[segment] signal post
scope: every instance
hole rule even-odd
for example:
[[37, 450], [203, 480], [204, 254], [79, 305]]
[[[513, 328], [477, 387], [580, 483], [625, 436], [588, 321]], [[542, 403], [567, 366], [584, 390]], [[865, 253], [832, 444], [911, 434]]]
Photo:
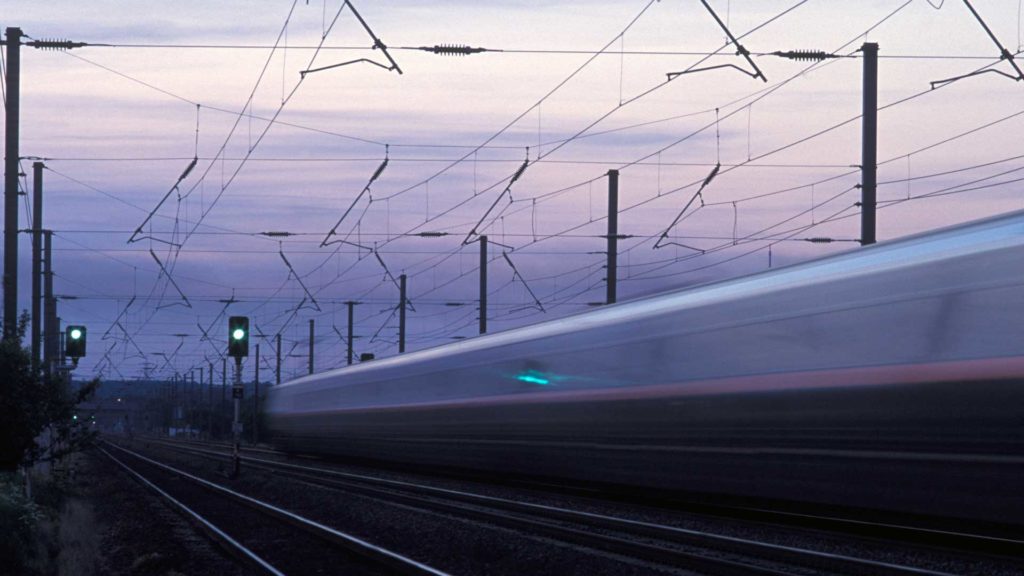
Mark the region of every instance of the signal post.
[[243, 396], [242, 373], [242, 359], [248, 356], [249, 332], [249, 317], [233, 316], [229, 319], [228, 334], [228, 355], [234, 358], [235, 364], [232, 392], [234, 407], [234, 415], [232, 427], [233, 438], [232, 461], [232, 469], [231, 476], [235, 477], [239, 474], [240, 466], [239, 450], [242, 431], [242, 424], [240, 420], [241, 401]]

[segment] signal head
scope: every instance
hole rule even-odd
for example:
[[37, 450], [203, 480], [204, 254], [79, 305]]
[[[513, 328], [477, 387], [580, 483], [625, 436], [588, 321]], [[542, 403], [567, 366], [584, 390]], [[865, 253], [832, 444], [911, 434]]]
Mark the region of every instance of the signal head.
[[242, 316], [233, 316], [229, 318], [228, 327], [229, 338], [228, 345], [228, 355], [234, 357], [239, 358], [248, 356], [249, 338], [249, 318]]
[[65, 338], [65, 356], [75, 359], [86, 356], [86, 341], [87, 331], [85, 326], [77, 325], [70, 325], [66, 327]]

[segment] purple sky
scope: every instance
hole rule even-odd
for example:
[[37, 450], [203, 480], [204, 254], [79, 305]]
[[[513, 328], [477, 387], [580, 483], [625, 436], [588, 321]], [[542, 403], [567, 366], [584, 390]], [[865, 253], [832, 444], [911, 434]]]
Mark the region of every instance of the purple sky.
[[[277, 47], [292, 2], [180, 2], [160, 6], [112, 0], [101, 2], [13, 3], [3, 14], [29, 36], [121, 45], [57, 52], [22, 47], [22, 156], [46, 157], [44, 226], [54, 230], [56, 286], [63, 321], [89, 325], [89, 352], [77, 374], [112, 377], [167, 377], [218, 360], [226, 338], [226, 314], [249, 315], [264, 335], [283, 334], [285, 379], [305, 372], [309, 318], [316, 319], [318, 371], [344, 364], [345, 300], [356, 299], [356, 352], [397, 353], [397, 290], [374, 255], [349, 245], [319, 245], [388, 153], [389, 165], [338, 229], [339, 236], [376, 250], [391, 274], [409, 276], [409, 350], [475, 335], [478, 247], [461, 243], [527, 156], [532, 162], [485, 223], [490, 242], [506, 245], [518, 276], [492, 244], [489, 326], [492, 332], [583, 311], [604, 298], [606, 170], [620, 167], [620, 233], [634, 236], [620, 243], [619, 300], [765, 269], [776, 266], [856, 248], [858, 234], [861, 58], [839, 58], [815, 65], [760, 54], [778, 50], [817, 49], [853, 56], [865, 40], [880, 44], [879, 241], [1024, 207], [1019, 179], [1024, 84], [990, 72], [929, 91], [929, 82], [987, 67], [1014, 73], [962, 2], [713, 1], [712, 5], [738, 36], [794, 8], [741, 40], [769, 80], [766, 84], [730, 67], [684, 75], [666, 84], [666, 73], [683, 70], [719, 49], [704, 65], [732, 64], [750, 69], [698, 1], [585, 2], [357, 2], [356, 6], [405, 74], [362, 63], [301, 76], [340, 2], [298, 2]], [[313, 68], [366, 57], [386, 63], [380, 51], [333, 49], [373, 44], [347, 9], [329, 31]], [[983, 18], [1011, 53], [1022, 45], [1018, 1], [978, 2]], [[672, 246], [651, 248], [718, 161], [721, 171], [670, 234]], [[454, 58], [401, 48], [454, 43], [509, 50]], [[127, 241], [196, 155], [197, 166], [163, 204], [136, 243]], [[29, 308], [29, 241], [21, 238], [19, 305]], [[153, 259], [151, 249], [187, 297], [187, 305]], [[272, 374], [269, 341], [262, 340], [264, 374]], [[200, 48], [195, 45], [258, 45], [264, 48]], [[847, 241], [812, 245], [807, 237], [827, 237]], [[448, 232], [438, 239], [402, 235], [420, 232]], [[287, 231], [294, 236], [267, 238], [265, 231]]]

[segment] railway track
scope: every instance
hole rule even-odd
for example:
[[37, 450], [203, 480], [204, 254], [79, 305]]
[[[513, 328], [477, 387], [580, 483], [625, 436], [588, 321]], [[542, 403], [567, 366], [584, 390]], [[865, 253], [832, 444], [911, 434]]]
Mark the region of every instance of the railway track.
[[[767, 506], [718, 504], [674, 499], [671, 503], [672, 508], [688, 514], [714, 519], [731, 519], [793, 529], [806, 529], [816, 532], [827, 532], [878, 541], [894, 542], [934, 549], [949, 550], [1011, 558], [1019, 558], [1024, 547], [1024, 538], [1014, 537], [1012, 533], [986, 533], [952, 529], [942, 526], [901, 522], [890, 519], [867, 519], [862, 517], [827, 515], [807, 511], [783, 509]], [[575, 497], [606, 499], [610, 501], [645, 504], [644, 500], [633, 497], [622, 499], [619, 495], [561, 485], [542, 484], [518, 480], [504, 480], [507, 485], [535, 489], [539, 486], [543, 490]], [[200, 450], [211, 448], [229, 450], [229, 444], [189, 441], [174, 441], [152, 440], [172, 447], [191, 446]], [[294, 458], [295, 456], [269, 448], [241, 447], [243, 453], [265, 455], [269, 457]], [[244, 458], [254, 463], [275, 463], [249, 457]], [[474, 475], [456, 476], [468, 480], [480, 480]], [[318, 457], [301, 456], [305, 459], [329, 462]]]
[[[105, 442], [98, 449], [119, 467], [196, 525], [218, 545], [259, 573], [280, 576], [291, 574], [335, 573], [339, 570], [362, 574], [406, 574], [416, 576], [447, 576], [446, 573], [419, 562], [266, 502], [245, 495], [113, 443]], [[110, 447], [118, 456], [102, 446]]]
[[[661, 564], [667, 567], [681, 567], [709, 574], [758, 574], [771, 575], [819, 573], [889, 575], [936, 575], [948, 573], [917, 567], [789, 546], [607, 515], [527, 502], [313, 466], [242, 456], [245, 467], [330, 488], [358, 494], [385, 502], [456, 516], [546, 537], [584, 547]], [[228, 454], [206, 448], [182, 446], [180, 442], [159, 442], [169, 448], [186, 453], [212, 458], [226, 458]]]

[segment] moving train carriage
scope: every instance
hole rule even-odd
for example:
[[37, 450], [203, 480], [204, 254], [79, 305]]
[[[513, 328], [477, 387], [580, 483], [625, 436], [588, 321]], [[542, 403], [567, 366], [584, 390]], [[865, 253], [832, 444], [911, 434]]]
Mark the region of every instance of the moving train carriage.
[[625, 486], [831, 504], [1004, 523], [1024, 524], [1024, 495], [1019, 488], [1024, 459], [1024, 211], [762, 273], [624, 303], [565, 318], [296, 379], [270, 391], [267, 408], [277, 444], [288, 449], [541, 476], [569, 482], [599, 482]]

